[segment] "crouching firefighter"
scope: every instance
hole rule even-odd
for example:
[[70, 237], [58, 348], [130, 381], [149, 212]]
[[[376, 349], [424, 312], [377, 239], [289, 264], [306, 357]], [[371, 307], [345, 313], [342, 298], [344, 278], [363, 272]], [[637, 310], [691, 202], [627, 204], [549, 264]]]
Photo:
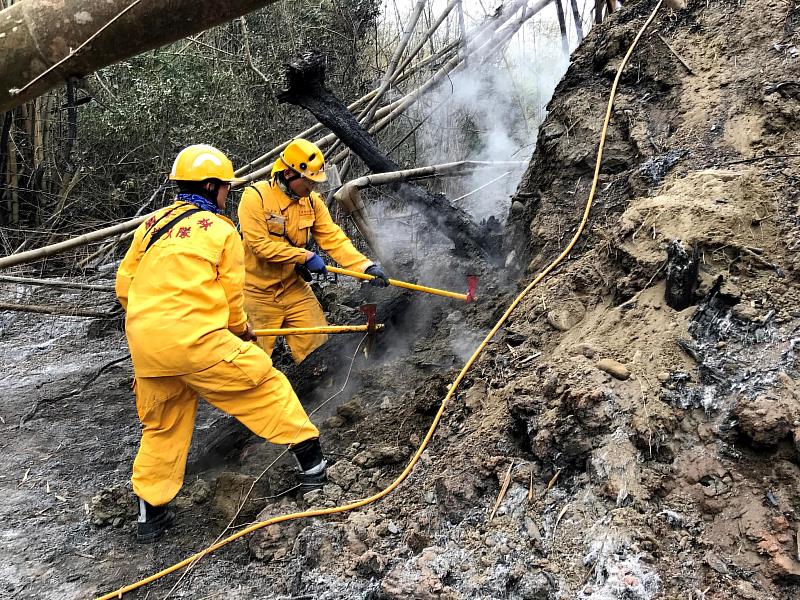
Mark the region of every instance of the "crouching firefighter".
[[[260, 181], [245, 189], [238, 210], [240, 226], [244, 240], [246, 277], [245, 284], [245, 306], [255, 328], [314, 327], [327, 325], [323, 311], [310, 286], [311, 273], [325, 273], [325, 263], [319, 255], [305, 248], [312, 236], [319, 247], [345, 268], [373, 275], [372, 284], [383, 288], [390, 284], [382, 268], [368, 259], [355, 248], [351, 241], [331, 217], [323, 197], [314, 190], [327, 180], [324, 156], [314, 143], [299, 138], [290, 142], [275, 162], [269, 181]], [[327, 335], [288, 335], [286, 339], [295, 362], [299, 363], [327, 340]], [[259, 345], [271, 356], [276, 337], [263, 337], [258, 340]]]
[[319, 442], [319, 431], [310, 421], [286, 377], [273, 367], [270, 357], [258, 347], [243, 307], [244, 266], [242, 242], [232, 223], [221, 214], [234, 179], [232, 163], [222, 152], [208, 145], [191, 145], [178, 154], [169, 177], [179, 188], [176, 202], [152, 215], [137, 230], [116, 276], [116, 293], [126, 313], [126, 332], [134, 369], [137, 412], [143, 426], [141, 443], [133, 465], [132, 485], [139, 499], [138, 542], [149, 543], [159, 538], [175, 517], [167, 506], [182, 487], [199, 395], [221, 410], [237, 418], [255, 434], [275, 444], [288, 444], [300, 467], [302, 484], [317, 488], [324, 482], [326, 465]]

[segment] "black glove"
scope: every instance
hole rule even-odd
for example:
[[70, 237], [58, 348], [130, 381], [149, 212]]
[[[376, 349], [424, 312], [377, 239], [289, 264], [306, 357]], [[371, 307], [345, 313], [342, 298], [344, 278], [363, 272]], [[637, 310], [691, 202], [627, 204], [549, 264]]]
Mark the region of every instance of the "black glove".
[[305, 264], [295, 264], [294, 269], [303, 280], [307, 282], [311, 282], [313, 278], [311, 272]]
[[370, 280], [370, 284], [374, 286], [381, 287], [386, 287], [390, 285], [388, 277], [379, 265], [373, 264], [365, 270], [365, 274], [372, 275], [375, 279]]

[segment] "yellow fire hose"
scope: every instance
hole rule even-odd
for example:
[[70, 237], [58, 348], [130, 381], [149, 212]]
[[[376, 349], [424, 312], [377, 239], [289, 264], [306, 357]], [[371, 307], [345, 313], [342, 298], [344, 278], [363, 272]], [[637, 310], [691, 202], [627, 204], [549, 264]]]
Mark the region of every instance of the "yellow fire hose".
[[233, 541], [257, 530], [278, 523], [299, 519], [340, 513], [356, 509], [375, 502], [385, 497], [400, 485], [409, 475], [426, 449], [436, 430], [448, 403], [471, 367], [497, 332], [530, 291], [561, 263], [569, 254], [584, 231], [590, 212], [598, 181], [606, 136], [617, 88], [621, 75], [641, 37], [655, 17], [663, 1], [659, 0], [649, 17], [633, 41], [619, 66], [612, 87], [602, 128], [593, 179], [581, 221], [574, 235], [565, 249], [544, 270], [540, 272], [512, 302], [463, 367], [442, 402], [425, 437], [408, 464], [399, 476], [387, 487], [374, 495], [336, 507], [311, 510], [277, 516], [251, 525], [191, 556], [161, 571], [98, 598], [95, 600], [112, 600], [186, 566]]
[[365, 332], [378, 331], [384, 329], [384, 324], [376, 324], [374, 325], [332, 326], [327, 326], [300, 328], [290, 328], [260, 329], [254, 330], [254, 334], [259, 337], [272, 336], [298, 335], [319, 334], [331, 334]]
[[[461, 300], [469, 302], [475, 299], [468, 294], [463, 294], [415, 284], [393, 279], [389, 279], [389, 284], [398, 287]], [[337, 274], [348, 276], [364, 280], [373, 280], [374, 276], [363, 273], [332, 266], [326, 266], [327, 271]]]

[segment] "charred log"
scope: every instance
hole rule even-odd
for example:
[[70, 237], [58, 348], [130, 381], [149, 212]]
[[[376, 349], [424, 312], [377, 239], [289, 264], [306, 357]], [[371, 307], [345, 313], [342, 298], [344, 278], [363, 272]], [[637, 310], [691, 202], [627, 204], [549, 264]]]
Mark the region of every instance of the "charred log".
[[[330, 130], [361, 159], [372, 172], [377, 173], [401, 170], [401, 167], [380, 150], [372, 137], [348, 110], [345, 104], [334, 95], [325, 85], [326, 58], [318, 51], [309, 51], [287, 65], [286, 74], [287, 89], [279, 95], [279, 100], [305, 108]], [[479, 228], [465, 211], [452, 205], [446, 197], [440, 194], [432, 194], [417, 186], [405, 182], [391, 186], [392, 190], [421, 211], [432, 225], [454, 242], [456, 254], [471, 257], [485, 257], [486, 251], [481, 243]]]
[[698, 262], [698, 252], [696, 247], [687, 250], [681, 240], [672, 240], [667, 249], [668, 260], [666, 270], [666, 282], [665, 299], [667, 304], [675, 310], [682, 310], [694, 304], [694, 294], [697, 284], [699, 263]]

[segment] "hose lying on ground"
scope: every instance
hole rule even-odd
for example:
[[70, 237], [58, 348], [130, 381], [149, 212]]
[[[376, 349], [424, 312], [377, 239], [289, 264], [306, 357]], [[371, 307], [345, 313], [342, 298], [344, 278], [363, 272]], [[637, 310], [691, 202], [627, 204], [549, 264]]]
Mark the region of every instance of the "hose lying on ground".
[[449, 401], [453, 396], [469, 370], [497, 332], [505, 323], [511, 314], [533, 288], [555, 269], [571, 252], [584, 230], [589, 216], [598, 181], [607, 131], [611, 116], [615, 95], [621, 75], [641, 37], [656, 16], [663, 0], [659, 0], [649, 17], [636, 36], [620, 64], [613, 82], [603, 124], [592, 183], [581, 221], [573, 237], [565, 249], [520, 292], [468, 360], [457, 376], [441, 404], [425, 437], [408, 464], [399, 476], [386, 488], [371, 496], [336, 507], [310, 510], [277, 516], [251, 525], [191, 556], [161, 571], [98, 598], [97, 600], [110, 600], [154, 581], [166, 575], [184, 567], [231, 542], [257, 530], [271, 525], [302, 518], [322, 516], [350, 511], [373, 503], [387, 496], [407, 478], [419, 460], [433, 436], [440, 422]]

